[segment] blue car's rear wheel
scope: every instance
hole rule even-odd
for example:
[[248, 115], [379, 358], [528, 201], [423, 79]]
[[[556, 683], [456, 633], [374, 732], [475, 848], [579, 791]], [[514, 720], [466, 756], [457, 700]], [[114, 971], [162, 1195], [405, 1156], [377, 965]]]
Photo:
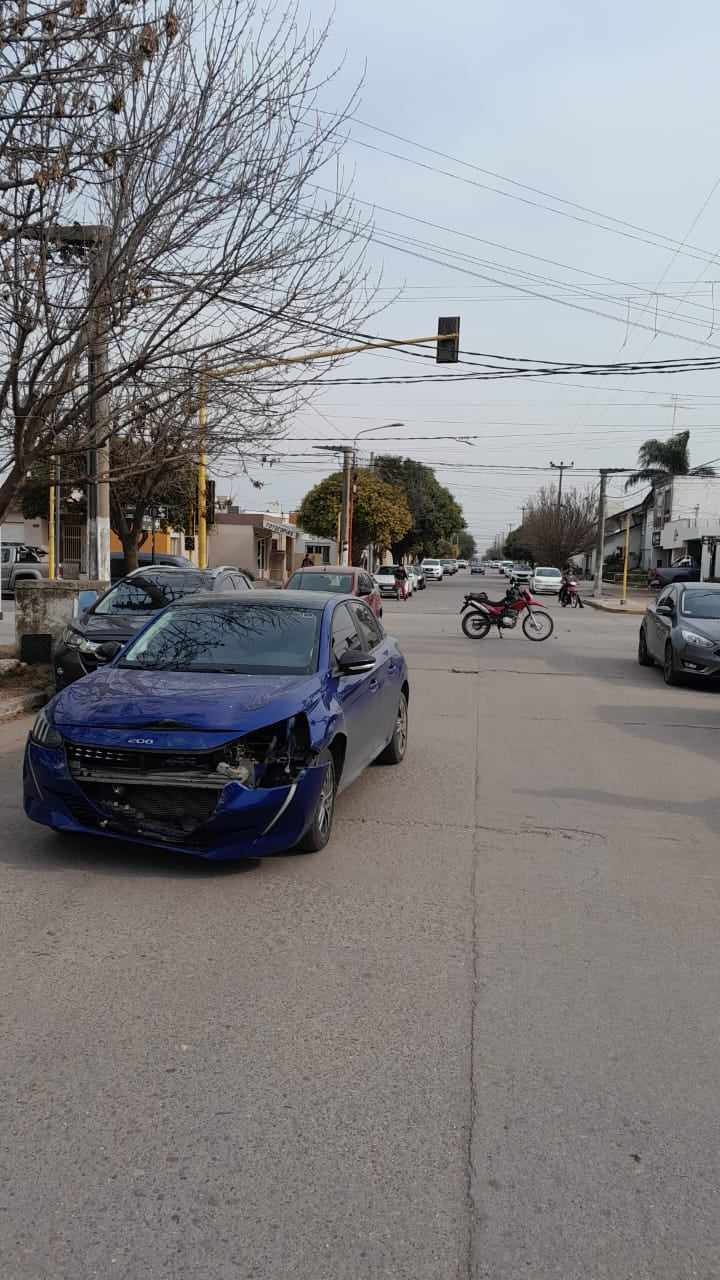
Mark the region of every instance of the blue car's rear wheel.
[[294, 848], [301, 852], [318, 852], [326, 846], [330, 838], [334, 818], [337, 783], [334, 761], [331, 752], [323, 752], [319, 763], [326, 766], [321, 788], [311, 822], [304, 835]]

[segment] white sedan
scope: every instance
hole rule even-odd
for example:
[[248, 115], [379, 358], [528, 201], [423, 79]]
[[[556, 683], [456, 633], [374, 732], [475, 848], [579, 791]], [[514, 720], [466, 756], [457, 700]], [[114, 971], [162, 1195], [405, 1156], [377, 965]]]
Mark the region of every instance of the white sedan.
[[389, 594], [397, 599], [408, 599], [412, 592], [412, 585], [409, 571], [405, 566], [406, 577], [404, 590], [399, 589], [397, 571], [400, 566], [396, 565], [385, 565], [376, 570], [374, 576], [382, 597]]
[[534, 571], [530, 584], [531, 590], [534, 594], [558, 594], [559, 592], [562, 580], [562, 575], [560, 570], [554, 567], [543, 567], [537, 566]]

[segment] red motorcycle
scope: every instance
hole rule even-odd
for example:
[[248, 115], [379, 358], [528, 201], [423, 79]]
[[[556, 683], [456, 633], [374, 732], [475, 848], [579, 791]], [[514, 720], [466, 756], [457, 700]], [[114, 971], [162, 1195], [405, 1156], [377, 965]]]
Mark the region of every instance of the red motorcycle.
[[514, 629], [521, 614], [526, 613], [521, 625], [526, 638], [535, 641], [544, 641], [552, 635], [554, 628], [553, 618], [539, 606], [539, 602], [533, 599], [526, 589], [510, 588], [502, 601], [490, 601], [486, 593], [471, 593], [465, 596], [461, 612], [463, 632], [471, 639], [484, 639], [493, 625], [498, 627], [498, 632], [502, 637], [503, 629]]
[[573, 577], [567, 575], [563, 577], [559, 594], [559, 600], [563, 608], [569, 606], [573, 608], [583, 608], [583, 604], [578, 591], [578, 585], [577, 580]]

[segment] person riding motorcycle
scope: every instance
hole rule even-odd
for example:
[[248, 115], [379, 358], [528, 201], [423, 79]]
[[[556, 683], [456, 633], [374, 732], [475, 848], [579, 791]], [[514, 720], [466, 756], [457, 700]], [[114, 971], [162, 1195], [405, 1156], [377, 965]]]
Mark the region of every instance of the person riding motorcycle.
[[574, 594], [580, 609], [584, 607], [577, 588], [577, 584], [572, 566], [566, 566], [563, 572], [559, 594], [559, 602], [563, 605], [570, 605]]

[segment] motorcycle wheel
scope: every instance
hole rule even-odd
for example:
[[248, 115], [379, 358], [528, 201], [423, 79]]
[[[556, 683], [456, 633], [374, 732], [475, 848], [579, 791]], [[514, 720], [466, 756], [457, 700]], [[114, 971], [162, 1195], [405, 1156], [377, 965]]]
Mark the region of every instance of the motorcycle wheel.
[[544, 641], [552, 635], [554, 628], [554, 623], [552, 617], [543, 611], [533, 610], [532, 614], [526, 614], [522, 626], [526, 638], [536, 642]]
[[579, 603], [577, 594], [574, 594], [571, 599], [571, 608], [577, 608]]
[[463, 617], [461, 625], [463, 631], [468, 638], [475, 639], [481, 639], [486, 637], [490, 629], [490, 621], [483, 615], [477, 612], [473, 612]]

